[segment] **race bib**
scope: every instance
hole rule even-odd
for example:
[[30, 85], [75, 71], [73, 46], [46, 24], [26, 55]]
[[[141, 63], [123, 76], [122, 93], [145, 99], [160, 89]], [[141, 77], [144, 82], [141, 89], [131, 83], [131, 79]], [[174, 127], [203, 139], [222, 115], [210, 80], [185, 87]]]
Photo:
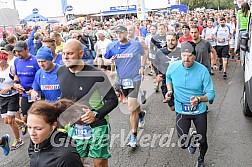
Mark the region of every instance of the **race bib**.
[[83, 139], [81, 140], [86, 139], [90, 139], [91, 137], [91, 129], [89, 125], [85, 125], [75, 124], [74, 127], [73, 135], [72, 138], [75, 139]]
[[189, 113], [187, 114], [198, 112], [198, 106], [194, 106], [194, 107], [190, 104], [182, 104], [182, 111], [185, 113]]
[[122, 83], [123, 89], [127, 89], [134, 88], [133, 81], [133, 80], [129, 78], [130, 79], [122, 79]]

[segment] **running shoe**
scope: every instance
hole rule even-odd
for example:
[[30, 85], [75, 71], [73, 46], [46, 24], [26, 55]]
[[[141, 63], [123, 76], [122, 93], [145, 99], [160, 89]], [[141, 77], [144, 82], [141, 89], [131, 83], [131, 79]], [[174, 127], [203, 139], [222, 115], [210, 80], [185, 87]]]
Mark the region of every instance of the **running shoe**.
[[225, 79], [227, 78], [227, 76], [226, 72], [223, 72], [223, 77], [222, 75], [223, 79]]
[[18, 149], [18, 148], [24, 144], [24, 143], [22, 139], [15, 139], [11, 147], [11, 151]]
[[2, 147], [5, 157], [6, 156], [9, 154], [10, 148], [9, 146], [10, 138], [8, 134], [5, 134], [2, 138], [2, 142], [0, 146]]
[[223, 69], [223, 65], [220, 65], [219, 67], [219, 71], [221, 71]]
[[137, 137], [135, 135], [131, 135], [131, 137], [129, 143], [128, 142], [127, 146], [134, 148], [137, 146]]
[[188, 151], [190, 154], [194, 154], [196, 151], [197, 147], [196, 147], [191, 144], [192, 140], [191, 142], [193, 136], [197, 134], [197, 132], [196, 131], [192, 131], [190, 138], [190, 146], [188, 147]]
[[204, 163], [204, 156], [200, 155], [198, 158], [198, 159], [196, 163], [196, 167], [204, 167], [205, 166]]
[[146, 114], [146, 110], [142, 110], [140, 114], [142, 115], [139, 117], [138, 127], [140, 128], [143, 128], [145, 124], [145, 119], [144, 118]]
[[21, 131], [22, 131], [22, 135], [25, 135], [27, 132], [27, 125], [23, 125], [25, 126], [22, 126]]

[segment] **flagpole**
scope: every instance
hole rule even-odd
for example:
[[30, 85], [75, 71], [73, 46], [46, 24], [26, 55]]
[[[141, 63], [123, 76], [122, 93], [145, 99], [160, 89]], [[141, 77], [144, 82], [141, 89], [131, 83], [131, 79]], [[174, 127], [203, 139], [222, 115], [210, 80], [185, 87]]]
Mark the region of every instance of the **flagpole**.
[[13, 0], [13, 7], [16, 11], [16, 5], [15, 0]]

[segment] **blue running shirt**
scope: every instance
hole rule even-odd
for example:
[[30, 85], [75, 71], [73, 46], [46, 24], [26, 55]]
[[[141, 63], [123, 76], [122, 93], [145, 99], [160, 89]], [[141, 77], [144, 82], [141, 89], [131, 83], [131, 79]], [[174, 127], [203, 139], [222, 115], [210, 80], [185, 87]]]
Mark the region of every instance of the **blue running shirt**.
[[43, 96], [45, 96], [45, 100], [47, 100], [53, 102], [57, 101], [59, 98], [61, 94], [60, 87], [58, 82], [57, 73], [58, 68], [59, 70], [60, 65], [58, 64], [56, 64], [54, 68], [51, 72], [47, 72], [41, 69], [37, 71], [32, 87], [35, 91], [41, 91]]
[[103, 56], [107, 59], [109, 59], [113, 56], [117, 57], [115, 61], [118, 77], [120, 79], [126, 79], [130, 78], [135, 82], [139, 81], [141, 80], [141, 76], [139, 74], [139, 70], [141, 66], [141, 57], [144, 53], [144, 49], [139, 41], [130, 40], [127, 44], [120, 44], [120, 42], [119, 41], [115, 41], [111, 43], [107, 46], [107, 50], [105, 55]]

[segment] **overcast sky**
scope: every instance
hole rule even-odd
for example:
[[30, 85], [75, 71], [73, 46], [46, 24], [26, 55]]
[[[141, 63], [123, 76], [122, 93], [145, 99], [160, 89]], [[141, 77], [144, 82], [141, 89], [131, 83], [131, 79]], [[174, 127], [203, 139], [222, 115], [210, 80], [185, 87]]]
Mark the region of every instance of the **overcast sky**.
[[[61, 8], [61, 0], [34, 0], [20, 1], [16, 0], [16, 7], [18, 10], [20, 19], [24, 18], [32, 13], [32, 9], [36, 8], [39, 10], [39, 14], [40, 14], [47, 17], [55, 17], [63, 15]], [[72, 0], [68, 0], [68, 5], [74, 6], [73, 7], [73, 12], [81, 13], [85, 14], [90, 13], [97, 13], [100, 11], [104, 11], [109, 10], [109, 7], [114, 6], [123, 6], [127, 4], [127, 0]], [[145, 5], [147, 9], [160, 8], [167, 7], [168, 4], [168, 0], [145, 0]], [[0, 6], [2, 7], [6, 7], [13, 8], [13, 0], [0, 0]], [[129, 5], [136, 4], [137, 0], [128, 0], [129, 1]], [[171, 0], [171, 4], [172, 2], [176, 0]], [[6, 3], [1, 3], [3, 2], [8, 2]]]

